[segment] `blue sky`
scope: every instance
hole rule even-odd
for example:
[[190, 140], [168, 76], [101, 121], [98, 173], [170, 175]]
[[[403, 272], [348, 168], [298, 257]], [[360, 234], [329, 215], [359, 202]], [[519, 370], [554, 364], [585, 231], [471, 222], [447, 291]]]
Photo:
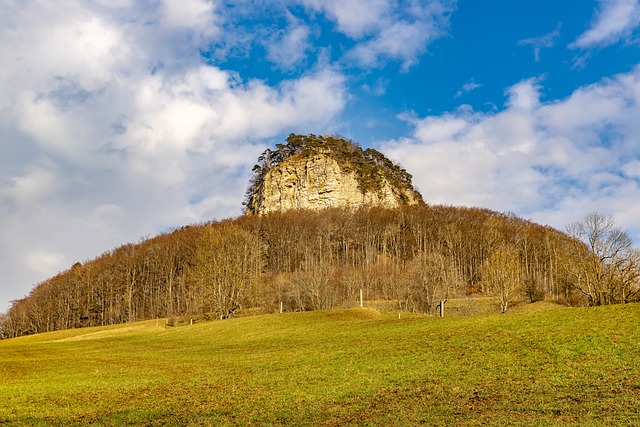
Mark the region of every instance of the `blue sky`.
[[510, 212], [561, 229], [593, 210], [611, 215], [640, 243], [640, 0], [539, 0], [535, 1], [407, 0], [102, 0], [30, 1], [0, 0], [0, 178], [0, 310], [47, 277], [117, 246], [185, 224], [238, 215], [252, 165], [261, 151], [285, 138], [288, 133], [342, 134], [366, 146], [376, 147], [408, 169], [427, 202], [481, 207]]

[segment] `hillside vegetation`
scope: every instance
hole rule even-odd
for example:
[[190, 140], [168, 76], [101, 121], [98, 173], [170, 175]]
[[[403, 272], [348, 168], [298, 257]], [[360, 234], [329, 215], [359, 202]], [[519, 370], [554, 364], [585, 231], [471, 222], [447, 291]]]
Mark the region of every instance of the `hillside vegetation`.
[[364, 300], [384, 302], [393, 310], [406, 312], [437, 313], [437, 306], [454, 297], [495, 296], [504, 313], [515, 299], [535, 301], [547, 298], [578, 304], [585, 302], [575, 290], [576, 277], [570, 268], [589, 256], [585, 246], [563, 233], [508, 215], [482, 209], [422, 205], [396, 209], [382, 209], [295, 211], [189, 226], [134, 244], [124, 245], [87, 262], [80, 263], [40, 284], [25, 298], [14, 302], [2, 326], [5, 338], [77, 327], [108, 325], [164, 317], [229, 318], [240, 314], [344, 308], [358, 305], [361, 289]]
[[0, 424], [19, 426], [129, 425], [168, 426], [282, 425], [313, 426], [515, 425], [520, 426], [627, 426], [640, 425], [640, 355], [639, 304], [548, 311], [549, 302], [529, 304], [528, 311], [509, 314], [441, 319], [417, 314], [401, 314], [362, 309], [267, 315], [167, 328], [164, 320], [39, 334], [0, 342]]
[[[0, 339], [71, 328], [110, 325], [169, 316], [172, 324], [185, 319], [225, 319], [242, 315], [355, 307], [358, 303], [403, 312], [435, 314], [453, 314], [475, 314], [473, 307], [449, 304], [452, 299], [495, 297], [494, 307], [505, 313], [518, 301], [560, 300], [569, 305], [597, 305], [634, 302], [640, 295], [640, 253], [627, 233], [616, 227], [613, 218], [595, 212], [568, 226], [569, 235], [516, 217], [484, 209], [425, 205], [408, 172], [374, 149], [362, 149], [358, 144], [340, 137], [290, 134], [285, 143], [264, 151], [255, 167], [245, 203], [249, 214], [270, 170], [295, 157], [329, 156], [340, 171], [352, 174], [347, 194], [377, 192], [391, 187], [407, 204], [390, 204], [396, 209], [354, 204], [344, 208], [303, 209], [286, 212], [282, 205], [269, 215], [246, 215], [237, 219], [187, 226], [135, 244], [126, 244], [89, 261], [80, 263], [37, 285], [27, 297], [14, 301], [6, 315], [0, 314]], [[277, 187], [295, 183], [275, 180]]]

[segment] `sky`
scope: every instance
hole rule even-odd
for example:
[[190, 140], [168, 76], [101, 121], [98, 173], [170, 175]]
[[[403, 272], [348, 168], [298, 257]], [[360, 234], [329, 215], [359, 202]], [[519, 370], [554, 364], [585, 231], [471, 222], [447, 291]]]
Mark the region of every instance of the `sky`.
[[289, 133], [338, 134], [377, 149], [406, 167], [427, 203], [483, 207], [512, 214], [560, 229], [594, 211], [614, 216], [618, 225], [640, 243], [640, 0], [234, 0], [0, 0], [0, 193], [0, 312], [48, 277], [119, 246], [189, 224], [242, 215], [241, 205], [254, 162], [264, 149], [283, 141]]

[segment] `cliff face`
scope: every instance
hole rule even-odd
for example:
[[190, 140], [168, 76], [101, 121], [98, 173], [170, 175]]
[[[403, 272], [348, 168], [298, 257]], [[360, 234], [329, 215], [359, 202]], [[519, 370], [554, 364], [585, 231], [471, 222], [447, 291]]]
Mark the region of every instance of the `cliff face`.
[[370, 190], [366, 191], [360, 190], [355, 171], [346, 172], [342, 170], [337, 161], [325, 154], [317, 154], [310, 157], [296, 157], [289, 159], [271, 170], [266, 174], [253, 204], [247, 207], [247, 212], [263, 214], [278, 211], [303, 208], [310, 209], [320, 209], [330, 207], [349, 207], [372, 206], [395, 207], [407, 204], [411, 205], [419, 203], [412, 191], [404, 189], [394, 188], [385, 179], [377, 191]]
[[331, 207], [340, 207], [355, 208], [363, 206], [397, 207], [403, 205], [411, 205], [422, 203], [422, 196], [410, 185], [402, 185], [398, 182], [391, 183], [393, 176], [384, 172], [383, 166], [369, 165], [366, 170], [367, 177], [363, 177], [363, 163], [358, 164], [359, 159], [357, 150], [363, 151], [358, 147], [349, 152], [350, 161], [329, 147], [321, 146], [311, 150], [305, 149], [298, 153], [282, 159], [267, 168], [259, 168], [259, 174], [247, 193], [246, 213], [263, 214], [294, 209], [319, 209]]

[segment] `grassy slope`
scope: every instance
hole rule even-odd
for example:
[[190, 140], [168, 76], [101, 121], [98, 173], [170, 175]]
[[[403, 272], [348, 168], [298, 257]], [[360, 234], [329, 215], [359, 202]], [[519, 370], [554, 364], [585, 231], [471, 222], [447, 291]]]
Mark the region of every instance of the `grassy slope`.
[[252, 317], [166, 329], [154, 321], [115, 327], [64, 331], [0, 342], [0, 424], [27, 425], [411, 425], [640, 425], [640, 304], [599, 308], [520, 312], [499, 316], [460, 317], [443, 319], [385, 313], [365, 309]]

